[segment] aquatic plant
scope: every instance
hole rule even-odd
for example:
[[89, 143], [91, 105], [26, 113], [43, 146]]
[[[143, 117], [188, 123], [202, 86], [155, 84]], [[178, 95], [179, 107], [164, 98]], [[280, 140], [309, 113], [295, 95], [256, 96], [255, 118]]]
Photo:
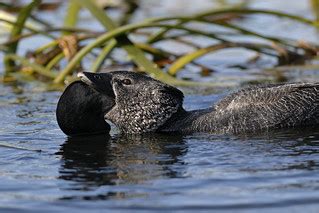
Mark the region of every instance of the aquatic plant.
[[[301, 63], [316, 56], [319, 49], [317, 45], [307, 42], [302, 42], [258, 33], [235, 24], [231, 21], [238, 19], [260, 14], [283, 18], [308, 25], [315, 28], [319, 28], [318, 20], [311, 20], [300, 16], [282, 12], [269, 10], [249, 9], [246, 4], [237, 5], [231, 8], [214, 9], [191, 15], [156, 18], [149, 18], [136, 23], [130, 23], [130, 18], [138, 6], [137, 1], [126, 1], [127, 7], [122, 17], [117, 23], [109, 17], [106, 11], [97, 5], [94, 0], [70, 0], [66, 9], [64, 25], [59, 27], [54, 27], [31, 14], [41, 5], [41, 0], [35, 0], [20, 9], [15, 21], [3, 15], [0, 20], [12, 26], [8, 40], [0, 45], [0, 50], [4, 52], [5, 75], [4, 80], [19, 79], [21, 75], [28, 75], [38, 80], [59, 84], [70, 78], [81, 69], [81, 61], [89, 55], [93, 55], [94, 59], [90, 67], [90, 71], [99, 72], [106, 60], [115, 61], [112, 51], [116, 49], [121, 49], [125, 51], [133, 64], [141, 70], [158, 79], [174, 85], [193, 85], [197, 83], [176, 78], [177, 73], [190, 63], [209, 71], [209, 68], [197, 63], [196, 60], [204, 55], [228, 48], [242, 48], [254, 51], [259, 54], [271, 56], [277, 58], [277, 65], [283, 65]], [[45, 45], [34, 49], [24, 56], [17, 53], [18, 45], [25, 39], [39, 34], [52, 40]], [[90, 12], [94, 19], [104, 26], [106, 32], [97, 32], [93, 30], [83, 29], [76, 26], [80, 10], [86, 10]], [[187, 45], [193, 48], [192, 52], [181, 55], [160, 48], [155, 44], [169, 40]], [[200, 36], [214, 41], [213, 45], [202, 47], [184, 38], [195, 37]], [[218, 26], [229, 31], [229, 33], [205, 30], [199, 27], [192, 27], [192, 24], [199, 24], [207, 26]], [[254, 37], [262, 41], [240, 42], [229, 39], [229, 35], [235, 36]], [[137, 35], [144, 38], [144, 42], [136, 42], [132, 37]], [[28, 24], [28, 20], [32, 20], [34, 24]], [[6, 8], [11, 5], [1, 5]], [[68, 63], [63, 67], [63, 61]], [[312, 3], [317, 7], [316, 1]]]

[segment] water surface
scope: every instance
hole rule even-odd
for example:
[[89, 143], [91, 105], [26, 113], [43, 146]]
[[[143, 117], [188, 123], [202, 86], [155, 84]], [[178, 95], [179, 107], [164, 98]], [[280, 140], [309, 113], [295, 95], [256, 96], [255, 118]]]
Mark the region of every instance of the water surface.
[[[15, 88], [1, 86], [0, 101], [1, 105], [0, 136], [0, 210], [24, 211], [63, 211], [67, 210], [80, 211], [108, 209], [114, 211], [169, 210], [220, 210], [227, 211], [240, 210], [244, 212], [251, 211], [283, 211], [287, 212], [298, 211], [315, 212], [319, 207], [319, 129], [306, 129], [268, 133], [252, 136], [219, 136], [206, 134], [184, 135], [168, 135], [154, 134], [146, 136], [125, 136], [112, 131], [111, 136], [105, 135], [90, 137], [68, 138], [58, 129], [54, 112], [60, 92], [41, 92], [32, 87]], [[186, 95], [186, 108], [190, 109], [207, 107], [220, 98], [221, 94], [206, 95]]]

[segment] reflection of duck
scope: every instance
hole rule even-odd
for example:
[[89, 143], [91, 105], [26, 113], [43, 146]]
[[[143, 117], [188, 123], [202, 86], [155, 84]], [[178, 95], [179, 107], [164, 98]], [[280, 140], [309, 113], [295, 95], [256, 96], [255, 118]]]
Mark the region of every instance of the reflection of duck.
[[168, 165], [173, 165], [180, 161], [179, 157], [185, 154], [186, 149], [181, 136], [170, 136], [162, 134], [154, 134], [152, 135], [119, 136], [112, 139], [107, 135], [99, 135], [88, 137], [76, 137], [70, 138], [63, 144], [59, 153], [62, 157], [62, 166], [60, 170], [60, 178], [65, 180], [74, 181], [70, 188], [77, 190], [89, 189], [103, 185], [112, 185], [145, 182], [147, 180], [168, 177], [174, 177], [178, 174]]
[[129, 133], [162, 132], [168, 132], [175, 131], [187, 133], [199, 132], [224, 133], [257, 132], [263, 130], [315, 125], [319, 124], [319, 94], [318, 96], [319, 83], [303, 83], [272, 85], [253, 87], [243, 89], [226, 97], [213, 107], [201, 110], [187, 111], [183, 110], [183, 93], [179, 90], [173, 87], [143, 75], [124, 71], [114, 71], [116, 72], [95, 74], [91, 73], [86, 73], [80, 74], [82, 81], [99, 92], [102, 96], [106, 96], [113, 100], [114, 104], [105, 111], [105, 119], [112, 121], [122, 132]]

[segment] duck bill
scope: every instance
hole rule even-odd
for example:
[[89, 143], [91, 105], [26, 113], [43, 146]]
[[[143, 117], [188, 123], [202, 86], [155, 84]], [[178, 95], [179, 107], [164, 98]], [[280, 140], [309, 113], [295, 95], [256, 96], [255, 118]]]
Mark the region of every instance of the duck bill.
[[115, 95], [112, 86], [112, 75], [108, 73], [94, 73], [86, 72], [82, 72], [78, 74], [78, 77], [80, 77], [82, 82], [83, 82], [89, 86], [97, 91], [110, 97], [115, 98]]

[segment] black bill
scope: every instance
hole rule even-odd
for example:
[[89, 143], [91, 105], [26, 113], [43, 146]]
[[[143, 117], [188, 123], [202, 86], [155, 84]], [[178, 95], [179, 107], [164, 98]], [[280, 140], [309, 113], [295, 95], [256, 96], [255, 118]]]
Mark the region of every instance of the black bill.
[[110, 97], [115, 97], [112, 87], [112, 75], [108, 73], [97, 73], [83, 72], [78, 74], [78, 77], [80, 77], [82, 82], [83, 82], [94, 89], [101, 93]]

